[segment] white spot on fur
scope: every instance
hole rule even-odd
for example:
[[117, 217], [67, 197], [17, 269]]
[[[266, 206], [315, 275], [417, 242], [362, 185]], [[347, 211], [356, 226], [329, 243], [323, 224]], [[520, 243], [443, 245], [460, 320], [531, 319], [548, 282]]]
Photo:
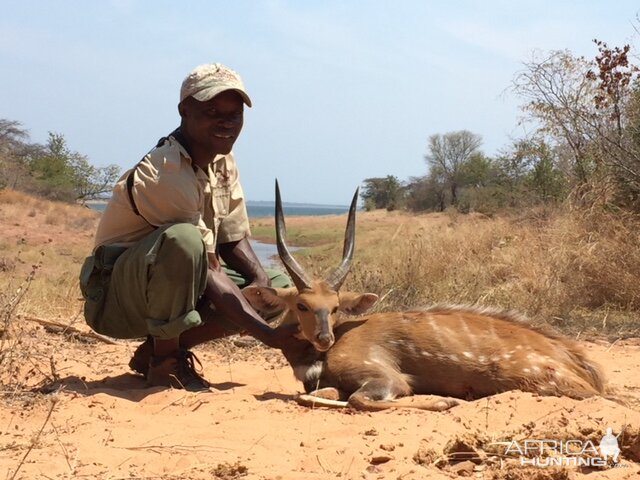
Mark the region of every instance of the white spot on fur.
[[382, 396], [381, 401], [386, 401], [393, 400], [394, 398], [392, 395], [390, 390], [388, 389], [387, 388]]
[[465, 351], [464, 353], [463, 351], [463, 356], [467, 357], [465, 358], [473, 359], [475, 357], [471, 352]]
[[459, 361], [459, 357], [455, 354], [451, 354], [447, 356], [451, 360], [456, 362]]
[[523, 368], [523, 373], [530, 373], [530, 369], [528, 368]]
[[512, 356], [511, 354], [504, 354], [503, 357], [505, 360], [509, 360]]
[[371, 365], [372, 363], [371, 361], [365, 360], [364, 363], [366, 365]]
[[523, 348], [523, 346], [521, 345], [517, 345], [515, 348], [518, 350], [522, 350]]
[[312, 365], [300, 365], [294, 368], [294, 374], [297, 379], [304, 382], [309, 381], [313, 381], [318, 379], [322, 373], [323, 367], [323, 362], [316, 362]]
[[541, 372], [541, 368], [538, 366], [533, 366], [532, 369], [535, 373], [539, 373]]
[[471, 333], [468, 326], [466, 321], [462, 321], [462, 329], [468, 340], [473, 348], [475, 349], [477, 344], [477, 337]]
[[478, 361], [481, 363], [485, 363], [487, 361], [487, 357], [483, 355], [482, 355], [478, 357]]
[[433, 355], [430, 352], [426, 351], [421, 351], [421, 355], [425, 356], [426, 357], [430, 357]]

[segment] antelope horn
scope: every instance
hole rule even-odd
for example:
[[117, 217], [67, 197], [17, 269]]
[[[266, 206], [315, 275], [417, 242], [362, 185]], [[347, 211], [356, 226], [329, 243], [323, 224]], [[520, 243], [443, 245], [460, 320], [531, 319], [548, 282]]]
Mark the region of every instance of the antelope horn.
[[276, 226], [277, 248], [280, 258], [292, 279], [299, 292], [303, 290], [311, 288], [311, 282], [305, 273], [303, 269], [293, 257], [289, 251], [286, 242], [286, 230], [278, 182], [276, 179], [276, 197], [275, 216]]
[[343, 250], [343, 256], [341, 264], [336, 269], [327, 279], [326, 281], [333, 290], [339, 290], [351, 268], [355, 248], [355, 223], [356, 211], [359, 189], [358, 187], [355, 193], [349, 211]]

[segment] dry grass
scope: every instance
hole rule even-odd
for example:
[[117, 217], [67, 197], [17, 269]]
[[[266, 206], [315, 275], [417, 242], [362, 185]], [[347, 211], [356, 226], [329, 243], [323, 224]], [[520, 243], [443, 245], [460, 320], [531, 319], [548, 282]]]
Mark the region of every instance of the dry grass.
[[[71, 230], [81, 228], [93, 228], [98, 217], [95, 211], [89, 208], [78, 205], [46, 200], [17, 191], [3, 188], [0, 192], [0, 221], [7, 222], [14, 220], [14, 224], [26, 219], [27, 217], [40, 219], [41, 224], [44, 217], [46, 224], [63, 226]], [[46, 230], [46, 225], [42, 228]]]
[[39, 273], [33, 280], [28, 294], [21, 304], [21, 312], [46, 317], [66, 318], [77, 316], [80, 310], [79, 293], [77, 282], [80, 264], [91, 249], [96, 226], [99, 216], [95, 211], [76, 205], [48, 201], [10, 190], [1, 190], [0, 195], [0, 223], [4, 234], [0, 244], [0, 291], [7, 290], [11, 282], [16, 283], [27, 277], [32, 266], [42, 264]]

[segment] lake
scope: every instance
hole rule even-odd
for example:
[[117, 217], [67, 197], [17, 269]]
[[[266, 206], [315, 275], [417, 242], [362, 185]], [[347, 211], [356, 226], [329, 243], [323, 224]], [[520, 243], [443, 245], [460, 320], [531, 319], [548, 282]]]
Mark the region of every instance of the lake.
[[[328, 215], [347, 214], [349, 206], [284, 203], [283, 208], [285, 216], [313, 216]], [[275, 244], [265, 243], [254, 240], [250, 240], [251, 245], [263, 266], [270, 267], [278, 264], [278, 260], [273, 258], [278, 256], [277, 249]], [[250, 219], [259, 218], [274, 217], [275, 202], [257, 202], [247, 201], [247, 209]], [[88, 206], [98, 211], [102, 212], [106, 207], [106, 202], [87, 202]], [[293, 246], [289, 246], [292, 252], [297, 249]]]
[[[290, 203], [283, 203], [283, 209], [285, 216], [308, 216], [331, 215], [344, 214], [348, 212], [349, 206], [329, 205], [303, 204]], [[250, 218], [255, 218], [274, 217], [275, 202], [253, 202], [249, 201], [247, 204], [247, 210]]]

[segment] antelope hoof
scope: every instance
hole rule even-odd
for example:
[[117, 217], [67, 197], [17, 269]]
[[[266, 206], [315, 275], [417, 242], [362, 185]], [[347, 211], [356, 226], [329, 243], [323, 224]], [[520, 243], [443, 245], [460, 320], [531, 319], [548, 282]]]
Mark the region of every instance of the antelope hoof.
[[457, 400], [452, 398], [448, 398], [440, 400], [439, 400], [434, 403], [433, 408], [434, 406], [434, 411], [444, 411], [449, 409], [460, 404], [461, 403]]
[[311, 392], [307, 395], [324, 399], [331, 400], [341, 400], [342, 395], [340, 394], [339, 390], [333, 387], [326, 387], [324, 388], [318, 389]]

